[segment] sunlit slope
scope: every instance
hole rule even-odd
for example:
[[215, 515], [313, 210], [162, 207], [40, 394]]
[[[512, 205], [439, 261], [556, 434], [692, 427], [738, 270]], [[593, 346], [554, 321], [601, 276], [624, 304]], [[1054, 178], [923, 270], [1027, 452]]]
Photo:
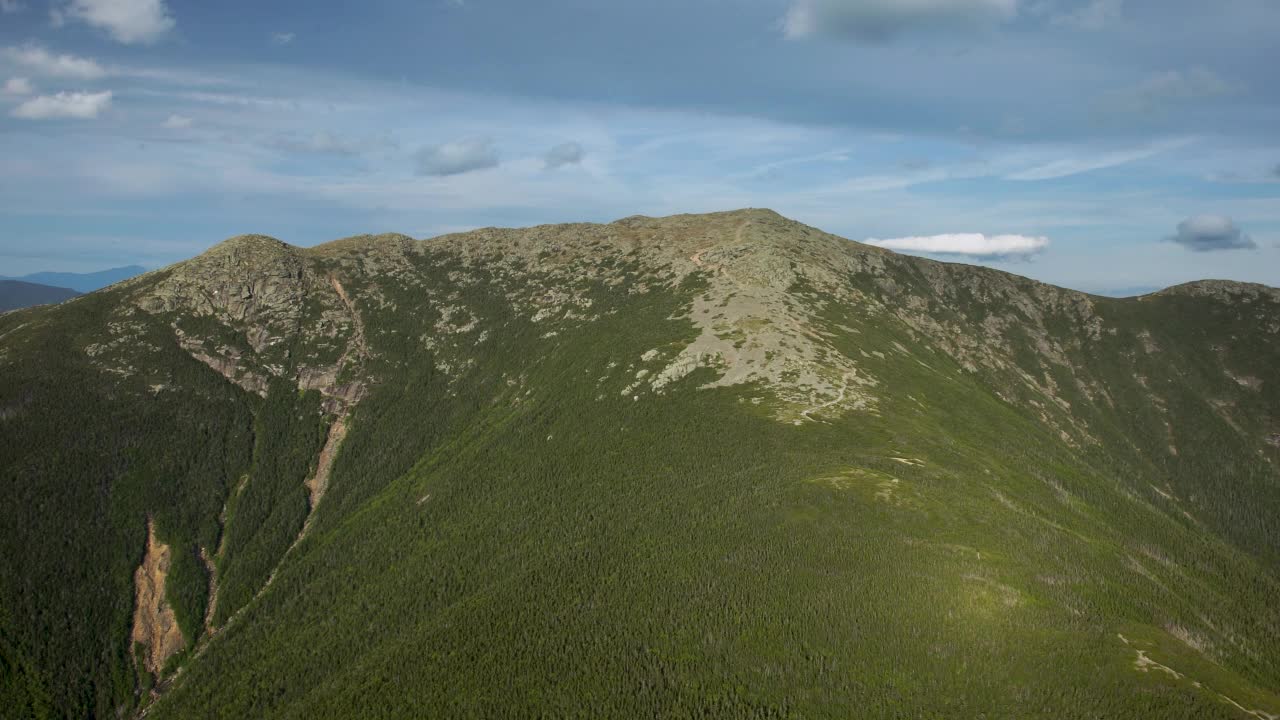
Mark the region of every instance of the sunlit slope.
[[[355, 238], [304, 252], [260, 239], [235, 240], [214, 255], [135, 282], [114, 300], [187, 341], [175, 343], [243, 404], [251, 421], [228, 417], [219, 427], [248, 425], [254, 442], [210, 509], [191, 511], [220, 530], [200, 547], [217, 547], [215, 610], [163, 672], [149, 717], [689, 716], [740, 717], [1244, 717], [1280, 713], [1280, 473], [1280, 300], [1270, 288], [1207, 282], [1129, 301], [1094, 298], [986, 270], [907, 258], [831, 237], [763, 210], [512, 231], [487, 230], [418, 243], [399, 237]], [[244, 296], [207, 291], [227, 277], [268, 265], [273, 281]], [[134, 521], [140, 557], [147, 508]]]

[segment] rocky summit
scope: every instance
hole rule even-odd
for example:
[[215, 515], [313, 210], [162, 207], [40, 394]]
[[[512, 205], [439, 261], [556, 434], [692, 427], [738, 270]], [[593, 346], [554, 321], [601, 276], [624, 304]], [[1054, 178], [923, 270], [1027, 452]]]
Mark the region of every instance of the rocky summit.
[[304, 249], [258, 234], [229, 239], [195, 258], [63, 303], [0, 314], [0, 704], [6, 717], [734, 717], [1280, 718], [1280, 289], [1210, 280], [1124, 300], [1091, 296], [988, 269], [899, 255], [757, 210], [468, 232], [419, 241], [402, 235], [358, 236]]

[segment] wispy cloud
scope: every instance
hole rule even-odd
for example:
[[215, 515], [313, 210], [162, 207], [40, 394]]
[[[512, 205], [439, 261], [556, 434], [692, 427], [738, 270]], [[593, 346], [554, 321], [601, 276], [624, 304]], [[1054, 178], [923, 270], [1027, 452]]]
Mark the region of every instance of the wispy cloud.
[[87, 80], [102, 78], [107, 75], [107, 71], [94, 60], [67, 54], [56, 54], [39, 45], [29, 43], [21, 46], [4, 48], [4, 55], [13, 62], [43, 76]]
[[160, 126], [166, 129], [186, 129], [191, 127], [194, 120], [190, 117], [174, 113], [170, 115]]
[[1020, 181], [1035, 181], [1053, 179], [1119, 166], [1141, 160], [1185, 146], [1193, 142], [1194, 138], [1179, 138], [1159, 142], [1140, 148], [1060, 159], [1006, 175], [1005, 179]]
[[303, 138], [290, 135], [276, 138], [269, 143], [270, 146], [292, 152], [335, 155], [356, 155], [374, 150], [395, 148], [399, 145], [393, 138], [386, 136], [364, 140], [351, 139], [328, 131], [317, 131]]
[[1085, 30], [1101, 30], [1113, 26], [1121, 20], [1123, 13], [1123, 6], [1124, 0], [1089, 0], [1088, 2], [1070, 9], [1054, 12], [1050, 17], [1050, 24], [1069, 27]]
[[133, 91], [136, 95], [166, 98], [166, 99], [213, 105], [282, 110], [295, 110], [300, 106], [296, 100], [275, 96], [253, 95], [236, 92], [182, 91], [159, 90], [148, 88], [140, 88]]
[[27, 78], [21, 77], [14, 77], [7, 80], [3, 90], [5, 94], [15, 96], [28, 95], [34, 92], [34, 86]]
[[192, 87], [225, 86], [236, 83], [228, 77], [177, 67], [165, 66], [141, 67], [136, 66], [104, 64], [93, 58], [67, 53], [55, 52], [36, 42], [29, 42], [22, 45], [0, 48], [0, 57], [38, 77], [94, 81], [106, 78], [125, 78], [158, 84]]
[[1145, 114], [1161, 112], [1173, 106], [1215, 99], [1240, 93], [1245, 89], [1243, 84], [1224, 78], [1210, 69], [1200, 66], [1185, 70], [1171, 70], [1151, 75], [1135, 86], [1118, 89], [1104, 94], [1095, 102], [1096, 110], [1104, 114]]
[[74, 92], [60, 92], [54, 95], [37, 96], [22, 103], [11, 112], [12, 117], [32, 120], [68, 118], [73, 119], [88, 119], [95, 118], [103, 111], [110, 107], [112, 99], [112, 91], [104, 91], [96, 93]]
[[293, 42], [296, 36], [295, 32], [277, 32], [272, 34], [271, 39], [274, 44], [279, 45], [287, 45]]
[[743, 176], [749, 178], [764, 178], [776, 175], [781, 170], [788, 167], [802, 166], [817, 163], [835, 163], [848, 161], [850, 150], [846, 148], [825, 151], [786, 158], [760, 164]]

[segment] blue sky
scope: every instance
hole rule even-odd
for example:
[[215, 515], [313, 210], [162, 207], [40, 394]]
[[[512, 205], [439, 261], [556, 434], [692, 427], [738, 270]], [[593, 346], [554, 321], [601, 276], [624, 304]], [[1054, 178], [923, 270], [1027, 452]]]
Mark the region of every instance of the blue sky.
[[1273, 0], [595, 0], [369, 0], [363, 3], [148, 0], [0, 0], [0, 275], [176, 262], [230, 235], [259, 231], [302, 246], [361, 232], [397, 231], [420, 237], [471, 228], [764, 207], [855, 240], [985, 264], [1091, 292], [1152, 287], [1212, 276], [1280, 285], [1280, 10]]

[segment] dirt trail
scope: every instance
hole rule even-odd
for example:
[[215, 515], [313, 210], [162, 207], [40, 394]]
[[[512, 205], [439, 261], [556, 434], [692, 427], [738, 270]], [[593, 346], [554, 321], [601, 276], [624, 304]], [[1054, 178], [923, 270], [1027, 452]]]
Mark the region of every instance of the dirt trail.
[[1159, 671], [1167, 674], [1176, 680], [1187, 680], [1193, 687], [1207, 692], [1221, 701], [1234, 707], [1245, 714], [1263, 720], [1280, 720], [1280, 714], [1273, 714], [1262, 710], [1248, 708], [1242, 705], [1234, 699], [1210, 687], [1150, 658], [1147, 650], [1137, 648], [1124, 634], [1116, 633], [1120, 640], [1136, 652], [1136, 658], [1134, 662], [1134, 669], [1143, 672]]
[[816, 405], [805, 410], [801, 411], [800, 415], [811, 421], [818, 422], [811, 417], [810, 413], [816, 412], [836, 405], [844, 401], [849, 382], [849, 377], [847, 373], [842, 379], [843, 384], [839, 389], [836, 397], [832, 400]]

